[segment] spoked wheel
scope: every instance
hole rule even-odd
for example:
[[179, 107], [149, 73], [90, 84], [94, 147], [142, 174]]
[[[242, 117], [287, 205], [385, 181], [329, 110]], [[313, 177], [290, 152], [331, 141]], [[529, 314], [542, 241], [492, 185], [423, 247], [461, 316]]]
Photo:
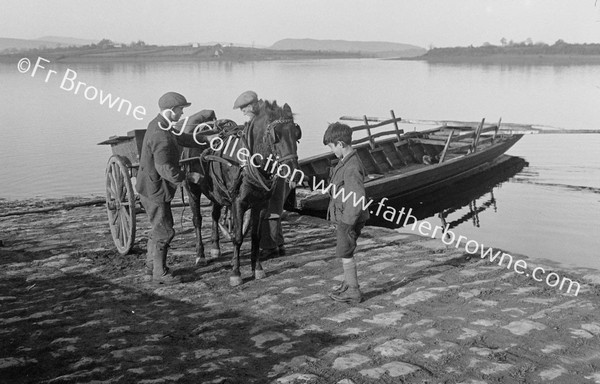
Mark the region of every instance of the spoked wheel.
[[[231, 211], [229, 207], [225, 207], [222, 213], [221, 218], [219, 223], [219, 227], [223, 235], [228, 241], [232, 241], [234, 233], [234, 229], [233, 222], [231, 215]], [[251, 211], [247, 210], [244, 215], [242, 231], [243, 237], [244, 238], [249, 230], [250, 226]]]
[[108, 161], [106, 172], [106, 204], [108, 216], [108, 220], [114, 242], [120, 255], [126, 255], [132, 249], [135, 238], [136, 226], [135, 196], [131, 181], [129, 167], [128, 168], [129, 161], [125, 158], [114, 154]]

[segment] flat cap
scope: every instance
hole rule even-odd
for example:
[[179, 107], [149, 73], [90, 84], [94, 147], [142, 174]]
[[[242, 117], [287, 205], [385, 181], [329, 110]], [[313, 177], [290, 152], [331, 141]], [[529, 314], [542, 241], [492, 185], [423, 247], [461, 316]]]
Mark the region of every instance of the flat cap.
[[250, 104], [258, 101], [258, 97], [256, 92], [252, 91], [248, 91], [244, 92], [236, 99], [234, 103], [233, 108], [234, 109], [242, 108]]
[[192, 103], [187, 102], [186, 98], [182, 95], [176, 92], [168, 92], [161, 96], [158, 103], [161, 110], [167, 109], [171, 109], [180, 106], [185, 107], [189, 107]]

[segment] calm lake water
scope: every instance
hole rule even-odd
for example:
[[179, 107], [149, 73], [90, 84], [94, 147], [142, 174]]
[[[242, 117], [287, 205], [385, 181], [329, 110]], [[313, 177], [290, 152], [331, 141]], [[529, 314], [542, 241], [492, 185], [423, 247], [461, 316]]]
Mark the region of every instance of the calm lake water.
[[[263, 98], [285, 102], [291, 106], [304, 133], [299, 149], [301, 158], [327, 150], [321, 142], [325, 127], [343, 115], [363, 115], [388, 117], [392, 108], [399, 117], [410, 119], [445, 119], [496, 122], [501, 116], [503, 122], [532, 123], [572, 129], [598, 129], [600, 120], [600, 66], [500, 66], [427, 64], [423, 62], [368, 60], [317, 60], [243, 63], [148, 63], [58, 64], [48, 63], [34, 75], [19, 72], [16, 65], [0, 64], [2, 116], [0, 151], [0, 198], [58, 197], [73, 195], [104, 195], [104, 168], [110, 155], [110, 147], [95, 145], [113, 135], [124, 135], [131, 129], [144, 128], [158, 111], [157, 100], [163, 92], [174, 90], [184, 94], [192, 104], [187, 114], [206, 108], [214, 109], [219, 117], [242, 122], [241, 112], [232, 110], [233, 101], [243, 90], [254, 89]], [[507, 152], [525, 159], [530, 165], [493, 190], [495, 208], [479, 212], [476, 223], [469, 219], [454, 229], [460, 234], [513, 252], [578, 266], [600, 268], [600, 135], [528, 135]], [[61, 89], [61, 81], [68, 69], [77, 75], [77, 79], [102, 91], [129, 100], [133, 106], [142, 106], [148, 111], [143, 121], [136, 120], [132, 115], [86, 99], [83, 94]], [[49, 69], [57, 71], [45, 81]], [[461, 215], [460, 209], [451, 215]]]

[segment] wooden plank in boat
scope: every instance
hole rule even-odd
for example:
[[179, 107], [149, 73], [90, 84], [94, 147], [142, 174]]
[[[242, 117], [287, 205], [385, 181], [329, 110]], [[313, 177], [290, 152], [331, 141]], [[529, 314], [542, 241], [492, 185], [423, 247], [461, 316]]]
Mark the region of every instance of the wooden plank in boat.
[[382, 148], [387, 158], [390, 162], [393, 169], [406, 165], [406, 161], [401, 152], [397, 148], [394, 144], [397, 142], [386, 141], [378, 143], [378, 148]]
[[[417, 142], [422, 144], [426, 144], [440, 146], [444, 146], [445, 144], [445, 140], [433, 139], [419, 138], [410, 139], [414, 142]], [[458, 147], [463, 145], [462, 143], [458, 143], [453, 140], [450, 144], [450, 147]], [[449, 136], [446, 136], [446, 140], [447, 138]]]
[[393, 169], [394, 167], [391, 160], [388, 156], [383, 147], [377, 147], [373, 149], [371, 149], [371, 153], [376, 162], [380, 165], [382, 164], [377, 160], [381, 160], [378, 157], [385, 162], [389, 169]]
[[439, 126], [441, 127], [437, 127], [419, 131], [412, 131], [406, 132], [401, 136], [404, 138], [411, 138], [417, 136], [421, 136], [424, 134], [429, 134], [440, 130], [446, 127], [442, 126]]
[[[380, 122], [378, 123], [373, 125], [367, 124], [351, 127], [353, 132], [354, 132], [362, 130], [377, 128], [386, 125], [401, 121], [401, 118], [391, 118], [393, 119], [381, 120], [376, 120]], [[375, 121], [370, 118], [365, 116], [360, 120], [366, 122]]]
[[[472, 143], [463, 143], [465, 144], [461, 144], [458, 146], [452, 146], [448, 149], [448, 153], [457, 153], [463, 151], [467, 151], [472, 149]], [[490, 136], [479, 140], [478, 145], [481, 146], [492, 142], [493, 138]]]
[[[449, 126], [437, 132], [432, 133], [431, 135], [440, 136], [445, 136], [447, 137], [449, 130], [454, 130], [469, 131], [464, 133], [465, 134], [473, 133], [477, 130], [471, 127], [453, 127]], [[497, 129], [497, 125], [484, 125], [483, 130], [482, 128], [482, 133], [491, 132], [495, 131]]]
[[443, 163], [446, 158], [447, 153], [448, 149], [450, 146], [452, 138], [454, 134], [454, 130], [452, 130], [449, 135], [446, 141], [443, 149], [439, 157], [439, 162], [442, 163]]
[[369, 147], [361, 147], [356, 149], [357, 153], [361, 159], [361, 160], [367, 171], [373, 170], [377, 173], [385, 173], [379, 165], [379, 164], [375, 159]]
[[[470, 132], [463, 133], [456, 135], [453, 139], [453, 141], [457, 141], [473, 139], [476, 135], [476, 134], [475, 130]], [[435, 135], [429, 135], [429, 139], [435, 140], [436, 139], [444, 140], [445, 141], [447, 139], [448, 135], [435, 134], [437, 135], [433, 136]], [[484, 128], [481, 133], [493, 132], [496, 131], [496, 126], [489, 126], [491, 127]]]
[[354, 140], [352, 142], [353, 145], [361, 144], [365, 142], [369, 142], [370, 138], [374, 139], [386, 136], [389, 136], [394, 135], [395, 138], [396, 136], [396, 132], [394, 131], [387, 131], [383, 132], [380, 132], [375, 134], [371, 134], [371, 136], [366, 136], [366, 137]]
[[368, 174], [367, 176], [367, 180], [364, 181], [366, 182], [376, 180], [382, 178], [386, 176], [387, 175], [381, 174]]

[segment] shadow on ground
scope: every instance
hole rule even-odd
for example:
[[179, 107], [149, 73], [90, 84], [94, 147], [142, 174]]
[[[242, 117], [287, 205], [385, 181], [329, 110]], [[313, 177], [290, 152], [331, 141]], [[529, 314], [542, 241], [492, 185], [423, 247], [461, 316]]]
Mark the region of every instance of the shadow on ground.
[[79, 383], [97, 380], [128, 383], [147, 379], [186, 382], [262, 383], [271, 381], [283, 373], [313, 362], [318, 350], [344, 344], [345, 337], [335, 337], [326, 332], [306, 330], [293, 323], [277, 322], [235, 311], [180, 302], [116, 285], [91, 275], [62, 275], [64, 277], [27, 279], [21, 277], [0, 280], [1, 303], [0, 312], [0, 373], [3, 382], [18, 383], [43, 382]]

